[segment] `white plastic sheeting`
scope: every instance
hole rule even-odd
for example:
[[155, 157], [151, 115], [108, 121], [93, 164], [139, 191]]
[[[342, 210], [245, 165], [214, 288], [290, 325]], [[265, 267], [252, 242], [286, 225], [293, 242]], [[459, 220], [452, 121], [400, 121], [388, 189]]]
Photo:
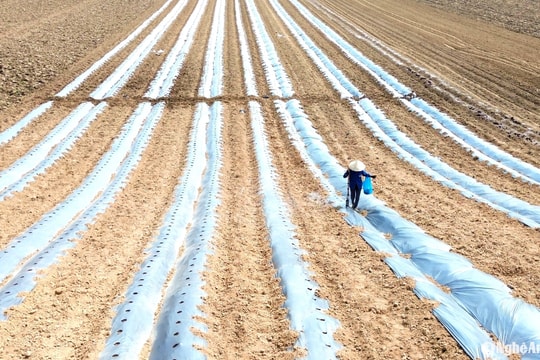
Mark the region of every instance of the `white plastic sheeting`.
[[[78, 88], [87, 78], [101, 67], [136, 38], [146, 27], [168, 7], [172, 0], [168, 0], [151, 17], [146, 20], [133, 32], [125, 39], [93, 65], [69, 84], [64, 87], [61, 91], [56, 94], [57, 97], [65, 97]], [[10, 128], [0, 133], [0, 146], [13, 138], [26, 126], [53, 106], [53, 101], [49, 101], [37, 107]]]
[[69, 197], [44, 216], [24, 233], [12, 240], [0, 254], [0, 282], [12, 275], [10, 280], [0, 290], [0, 319], [5, 319], [4, 310], [21, 302], [20, 293], [32, 290], [35, 285], [35, 276], [43, 269], [49, 266], [78, 240], [89, 224], [114, 201], [114, 196], [125, 186], [128, 176], [138, 163], [164, 108], [164, 103], [153, 105], [144, 102], [137, 109], [109, 150], [79, 188], [74, 191]]
[[83, 135], [90, 125], [107, 105], [104, 101], [96, 106], [87, 102], [82, 104], [78, 107], [49, 133], [39, 144], [32, 148], [29, 152], [19, 159], [7, 169], [0, 172], [0, 201], [11, 195], [15, 192], [21, 190], [38, 176], [43, 173], [67, 152], [79, 138]]
[[31, 149], [8, 168], [0, 173], [0, 190], [3, 190], [31, 170], [47, 157], [49, 152], [62, 141], [72, 132], [83, 119], [92, 109], [95, 106], [89, 102], [85, 102], [77, 107], [74, 111], [62, 121], [37, 145]]
[[307, 348], [307, 359], [336, 359], [336, 353], [342, 346], [333, 339], [333, 335], [340, 325], [338, 321], [324, 312], [328, 307], [328, 302], [316, 295], [318, 284], [312, 279], [306, 263], [302, 260], [302, 256], [305, 252], [301, 249], [295, 236], [294, 226], [290, 220], [290, 215], [285, 204], [281, 198], [277, 182], [278, 176], [272, 165], [272, 156], [268, 147], [268, 141], [265, 134], [264, 123], [259, 104], [255, 102], [250, 102], [250, 109], [255, 148], [259, 171], [260, 186], [263, 199], [263, 208], [270, 237], [272, 252], [272, 260], [285, 295], [286, 299], [285, 303], [291, 323], [291, 328], [299, 332], [298, 346]]
[[19, 262], [33, 252], [41, 250], [55, 235], [72, 222], [74, 217], [83, 212], [103, 190], [110, 181], [110, 174], [115, 173], [118, 165], [123, 159], [136, 136], [142, 126], [144, 120], [151, 110], [150, 103], [139, 107], [132, 118], [125, 125], [121, 134], [114, 143], [112, 148], [102, 159], [91, 174], [85, 179], [82, 185], [71, 194], [68, 198], [42, 217], [40, 221], [33, 225], [24, 233], [12, 240], [5, 250], [0, 255], [0, 282], [9, 274], [14, 270]]
[[540, 170], [532, 165], [525, 162], [513, 156], [502, 150], [493, 144], [481, 139], [464, 126], [458, 123], [447, 115], [430, 105], [422, 99], [418, 98], [414, 98], [410, 100], [404, 99], [400, 99], [410, 110], [416, 113], [435, 129], [444, 135], [450, 138], [469, 152], [473, 157], [497, 167], [517, 178], [536, 185], [540, 185]]
[[378, 65], [372, 62], [314, 15], [306, 8], [296, 0], [291, 0], [292, 4], [296, 6], [306, 19], [319, 29], [327, 38], [333, 42], [353, 61], [373, 77], [391, 94], [398, 99], [412, 111], [416, 113], [434, 128], [451, 137], [456, 142], [481, 160], [496, 166], [525, 181], [537, 184], [540, 182], [540, 169], [533, 166], [509, 154], [492, 144], [480, 138], [448, 116], [420, 98], [414, 98], [410, 101], [405, 97], [412, 93], [411, 89], [401, 83]]
[[33, 110], [25, 116], [19, 121], [9, 128], [5, 130], [0, 133], [0, 146], [8, 142], [14, 138], [17, 134], [29, 124], [40, 116], [53, 106], [53, 101], [48, 101]]
[[277, 52], [266, 30], [263, 22], [254, 4], [253, 0], [246, 0], [246, 3], [252, 25], [263, 63], [263, 66], [269, 87], [272, 95], [283, 98], [289, 98], [293, 96], [294, 92], [292, 85], [278, 57]]
[[138, 67], [167, 30], [185, 7], [187, 0], [180, 0], [173, 8], [153, 30], [135, 49], [108, 78], [89, 95], [94, 99], [102, 100], [116, 94], [127, 82]]
[[[348, 208], [344, 209], [344, 198], [338, 194], [339, 190], [344, 191], [346, 186], [342, 176], [344, 171], [330, 154], [320, 135], [312, 128], [311, 124], [295, 99], [288, 102], [276, 101], [276, 106], [285, 124], [293, 143], [310, 169], [329, 193], [329, 202], [334, 206], [341, 209], [346, 215], [347, 222], [356, 226], [362, 226], [364, 230], [361, 235], [375, 250], [389, 255], [385, 260], [397, 275], [401, 277], [408, 276], [416, 281], [415, 293], [420, 297], [437, 300], [441, 304], [434, 310], [434, 314], [449, 331], [471, 357], [501, 359], [506, 358], [497, 356], [497, 351], [488, 334], [477, 324], [476, 320], [451, 297], [427, 279], [425, 275], [408, 259], [399, 256], [399, 251], [384, 237], [385, 233], [378, 230], [364, 217]], [[373, 199], [372, 195], [362, 195], [359, 206], [364, 206], [366, 199]], [[404, 228], [415, 228], [413, 223], [404, 222]], [[441, 242], [437, 242], [438, 247], [446, 247]]]
[[222, 0], [217, 0], [213, 20], [210, 36], [208, 42], [205, 58], [202, 83], [199, 89], [199, 96], [209, 98], [221, 95], [223, 84], [223, 49], [225, 29], [225, 6], [226, 2]]
[[[306, 263], [302, 260], [301, 256], [304, 252], [299, 246], [290, 217], [280, 195], [280, 191], [276, 182], [277, 175], [272, 165], [272, 159], [264, 129], [264, 122], [259, 103], [253, 101], [249, 104], [253, 134], [253, 138], [258, 166], [261, 191], [266, 222], [269, 233], [272, 252], [272, 260], [282, 287], [286, 297], [285, 306], [288, 311], [292, 329], [298, 331], [299, 337], [296, 345], [307, 350], [307, 358], [312, 359], [322, 358], [331, 359], [336, 357], [336, 353], [342, 346], [333, 339], [333, 334], [340, 325], [336, 319], [330, 317], [324, 312], [329, 306], [327, 301], [315, 295], [319, 285], [312, 280]], [[245, 77], [245, 84], [249, 95], [258, 96], [251, 62], [251, 58], [240, 13], [239, 2], [235, 1], [237, 25]]]
[[[64, 87], [61, 91], [56, 94], [57, 97], [65, 97], [75, 90], [92, 74], [100, 68], [121, 50], [127, 46], [132, 41], [158, 16], [168, 7], [172, 0], [169, 0], [149, 18], [143, 22], [140, 26], [125, 39], [93, 65], [69, 84]], [[0, 133], [0, 145], [1, 145], [7, 142], [17, 135], [22, 129], [53, 106], [53, 101], [49, 101], [36, 107], [36, 108], [10, 128]]]
[[[502, 344], [534, 344], [540, 347], [540, 310], [512, 296], [509, 288], [497, 279], [474, 268], [466, 258], [451, 252], [449, 246], [426, 234], [414, 224], [405, 220], [397, 213], [372, 196], [363, 195], [360, 202], [360, 207], [367, 211], [366, 219], [349, 210], [348, 221], [365, 229], [360, 235], [375, 249], [392, 255], [385, 260], [399, 276], [411, 276], [416, 282], [415, 292], [420, 296], [440, 302], [441, 306], [435, 309], [434, 313], [456, 338], [471, 357], [490, 358], [504, 358], [504, 353], [482, 334], [475, 330], [474, 335], [470, 334], [476, 321], [484, 328], [495, 334]], [[345, 191], [346, 185], [341, 176], [345, 169], [338, 164], [330, 153], [295, 100], [286, 103], [278, 103], [283, 112], [291, 113], [291, 120], [305, 143], [305, 148], [310, 157], [321, 169], [336, 190]], [[431, 276], [437, 283], [448, 287], [452, 293], [446, 294], [424, 277]], [[523, 353], [521, 359], [535, 359], [539, 355], [535, 353]], [[401, 253], [410, 254], [410, 260], [396, 256]], [[391, 241], [386, 240], [383, 234], [391, 234]]]
[[128, 45], [143, 31], [147, 28], [149, 24], [157, 18], [172, 2], [172, 0], [167, 0], [151, 17], [146, 20], [134, 31], [126, 38], [84, 72], [75, 79], [55, 95], [58, 97], [65, 97], [75, 90], [91, 75], [106, 63], [114, 56]]
[[[464, 304], [461, 299], [445, 293], [427, 279], [426, 275], [409, 259], [401, 257], [396, 247], [384, 237], [384, 233], [358, 214], [349, 210], [347, 220], [351, 223], [362, 225], [366, 230], [361, 234], [374, 249], [391, 254], [386, 260], [398, 276], [411, 276], [416, 282], [415, 292], [420, 296], [436, 300], [442, 304], [433, 312], [472, 358], [506, 358], [487, 333], [477, 322], [485, 319]], [[291, 136], [300, 153], [305, 152], [304, 158], [314, 173], [325, 187], [345, 191], [346, 185], [342, 178], [344, 170], [329, 153], [320, 136], [312, 127], [296, 100], [285, 103], [276, 100], [276, 105], [285, 122], [295, 124], [288, 127], [290, 134], [301, 133], [298, 137]], [[395, 216], [384, 218], [381, 222], [384, 228], [407, 228], [402, 232], [407, 233], [416, 228], [414, 224], [405, 221], [396, 213], [388, 209]], [[420, 244], [429, 250], [428, 244], [433, 244], [435, 251], [446, 250], [445, 256], [451, 254], [447, 246], [430, 238], [423, 238]], [[518, 327], [527, 334], [529, 339], [535, 339], [536, 335], [527, 324], [505, 324], [511, 328]], [[372, 196], [363, 196], [361, 202], [362, 207], [367, 200], [371, 204], [370, 208], [386, 207]], [[280, 66], [273, 64], [265, 64], [268, 82], [272, 84], [276, 76], [268, 73]], [[484, 305], [494, 312], [492, 316], [505, 309], [499, 309], [496, 303], [487, 301]], [[353, 106], [360, 116], [369, 118], [368, 113], [352, 100]], [[269, 38], [260, 36], [259, 47], [269, 49]], [[275, 53], [263, 58], [263, 61], [280, 61]], [[265, 28], [253, 20], [258, 18], [252, 16], [254, 31]], [[487, 282], [479, 287], [488, 292], [493, 283]], [[407, 160], [417, 163], [422, 162], [408, 153]], [[505, 337], [496, 328], [489, 328], [499, 337]], [[403, 241], [412, 249], [418, 249], [415, 243]], [[506, 300], [520, 302], [507, 293], [506, 293]], [[307, 36], [303, 35], [301, 44], [307, 44]], [[519, 337], [504, 341], [520, 341]], [[294, 27], [290, 27], [297, 38]], [[419, 228], [416, 235], [423, 233]], [[437, 174], [439, 180], [443, 180], [442, 176]], [[331, 71], [325, 68], [325, 74]], [[322, 171], [329, 180], [322, 176]], [[437, 268], [442, 273], [445, 269]], [[486, 320], [484, 326], [490, 325]], [[502, 318], [507, 318], [503, 313]]]
[[[397, 251], [386, 239], [383, 233], [374, 228], [369, 222], [356, 213], [349, 210], [348, 221], [353, 224], [363, 226], [365, 230], [362, 234], [374, 248], [394, 255], [386, 260], [396, 273], [401, 270], [402, 276], [411, 276], [417, 281], [416, 292], [419, 296], [435, 299], [442, 304], [433, 312], [465, 350], [469, 354], [474, 357], [497, 359], [502, 359], [506, 357], [500, 354], [487, 333], [477, 324], [476, 320], [451, 297], [446, 294], [428, 280], [410, 261], [399, 256]], [[331, 202], [336, 206], [340, 200], [336, 194], [335, 187], [337, 183], [341, 188], [346, 186], [342, 178], [343, 170], [338, 174], [326, 172], [323, 176], [321, 169], [326, 170], [326, 166], [331, 166], [336, 161], [330, 155], [320, 136], [313, 128], [309, 128], [303, 124], [298, 131], [296, 125], [307, 119], [299, 107], [297, 101], [291, 101], [286, 104], [280, 101], [276, 101], [276, 106], [286, 125], [292, 141], [309, 167], [332, 196]], [[443, 243], [437, 242], [438, 246], [444, 247]], [[268, 70], [276, 67], [267, 65]], [[325, 176], [330, 176], [330, 183]]]
[[[22, 301], [18, 295], [23, 291], [30, 291], [34, 286], [34, 277], [39, 270], [47, 267], [79, 238], [80, 234], [99, 212], [103, 212], [114, 199], [114, 194], [122, 189], [131, 170], [136, 166], [164, 106], [162, 103], [153, 106], [149, 103], [143, 103], [137, 109], [111, 147], [82, 185], [65, 200], [44, 216], [24, 233], [12, 240], [0, 255], [0, 283], [11, 276], [11, 280], [0, 289], [2, 295], [0, 307], [5, 309]], [[65, 119], [37, 146], [28, 155], [21, 159], [8, 170], [12, 174], [1, 178], [12, 182], [2, 187], [10, 186], [3, 193], [3, 197], [10, 191], [17, 190], [39, 173], [43, 172], [58, 157], [70, 147], [99, 112], [107, 105], [103, 102], [95, 106], [88, 102], [82, 104]], [[154, 44], [180, 12], [186, 3], [179, 3], [151, 34], [122, 65], [96, 90], [111, 95], [118, 91], [151, 48], [150, 44]], [[127, 39], [56, 96], [66, 96], [80, 85], [88, 76], [133, 39], [170, 4], [170, 0]], [[41, 105], [12, 127], [0, 135], [8, 141], [32, 121], [52, 106], [52, 101]], [[34, 252], [38, 252], [35, 256], [30, 257]]]
[[[396, 128], [394, 124], [366, 97], [357, 102], [350, 98], [352, 105], [359, 115], [360, 120], [380, 139], [390, 148], [404, 159], [412, 164], [436, 180], [449, 187], [460, 190], [465, 196], [474, 198], [485, 203], [534, 228], [540, 227], [540, 207], [532, 205], [507, 194], [496, 191], [488, 186], [479, 182], [468, 176], [457, 171], [424, 150]], [[355, 94], [361, 94], [333, 64], [307, 35], [293, 20], [275, 0], [271, 3], [289, 28], [299, 43], [319, 68], [326, 78], [343, 97], [348, 97], [348, 93]], [[398, 94], [410, 91], [401, 87], [397, 80], [388, 75], [383, 77], [386, 84]], [[347, 46], [350, 52], [357, 51], [335, 35], [335, 41], [343, 46]], [[367, 71], [377, 71], [377, 76], [381, 76], [382, 70], [374, 64]], [[310, 20], [325, 29], [320, 21]]]
[[309, 37], [296, 23], [291, 17], [276, 0], [271, 0], [270, 2], [278, 14], [295, 37], [299, 44], [312, 60], [318, 68], [322, 71], [323, 75], [340, 95], [343, 98], [349, 98], [353, 97], [358, 98], [365, 96], [362, 92], [354, 86], [342, 72]]
[[[184, 251], [176, 267], [175, 274], [167, 290], [161, 312], [155, 327], [155, 335], [150, 354], [150, 360], [174, 359], [183, 360], [205, 359], [205, 355], [196, 348], [196, 346], [206, 346], [205, 341], [194, 333], [193, 329], [202, 332], [206, 332], [206, 326], [196, 319], [205, 315], [199, 308], [203, 303], [203, 299], [206, 295], [202, 288], [204, 284], [202, 277], [207, 257], [211, 252], [210, 245], [217, 223], [217, 207], [220, 202], [219, 198], [220, 186], [219, 178], [222, 165], [221, 134], [222, 122], [222, 107], [220, 102], [215, 102], [210, 109], [209, 129], [207, 139], [207, 166], [192, 225], [186, 237]], [[201, 105], [206, 108], [207, 104]]]
[[198, 197], [203, 177], [207, 164], [206, 153], [210, 151], [206, 146], [207, 132], [207, 127], [210, 120], [208, 106], [199, 104], [194, 115], [193, 126], [190, 136], [185, 169], [177, 185], [172, 203], [166, 215], [158, 235], [147, 250], [147, 256], [126, 292], [124, 301], [116, 309], [116, 314], [112, 322], [111, 333], [101, 354], [99, 359], [124, 359], [128, 360], [138, 358], [144, 344], [150, 336], [156, 311], [161, 300], [161, 293], [168, 275], [176, 264], [178, 252], [185, 243], [185, 237], [190, 224], [196, 221], [194, 217], [195, 204]]
[[395, 125], [368, 99], [361, 99], [355, 108], [359, 114], [359, 118], [385, 145], [426, 174], [446, 186], [460, 191], [464, 196], [473, 198], [507, 214], [512, 217], [533, 228], [540, 228], [540, 207], [531, 204], [507, 194], [497, 191], [465, 174], [459, 172], [426, 151], [397, 129]]
[[242, 19], [240, 5], [238, 0], [235, 0], [235, 18], [236, 22], [238, 39], [239, 39], [242, 62], [242, 64], [244, 71], [244, 82], [246, 87], [246, 91], [248, 96], [254, 96], [258, 95], [257, 92], [256, 83], [252, 64], [251, 59], [252, 61], [251, 55], [248, 44], [246, 33]]
[[[127, 292], [125, 301], [117, 308], [117, 313], [113, 321], [111, 332], [100, 358], [134, 359], [138, 356], [152, 329], [154, 317], [161, 299], [161, 290], [169, 273], [175, 268], [175, 275], [167, 291], [161, 312], [155, 325], [150, 358], [155, 359], [173, 358], [182, 359], [192, 359], [205, 358], [193, 345], [205, 346], [204, 341], [192, 332], [193, 328], [206, 332], [205, 326], [195, 320], [195, 316], [205, 316], [198, 308], [202, 303], [204, 297], [202, 275], [216, 221], [216, 208], [219, 202], [216, 196], [219, 191], [219, 171], [221, 167], [221, 147], [222, 105], [218, 101], [210, 107], [203, 103], [199, 104], [194, 116], [194, 125], [189, 144], [187, 167], [175, 191], [175, 197], [158, 236], [149, 249], [149, 256], [142, 264]], [[168, 95], [190, 48], [198, 26], [208, 2], [200, 0], [180, 34], [175, 45], [151, 85], [145, 96], [154, 98]], [[216, 6], [211, 38], [207, 47], [207, 60], [202, 76], [201, 96], [217, 96], [221, 94], [222, 71], [223, 25], [225, 1], [219, 0]], [[176, 256], [183, 244], [184, 250], [179, 261]]]
[[[272, 165], [272, 159], [264, 129], [264, 120], [261, 113], [260, 105], [256, 102], [249, 103], [256, 155], [259, 168], [259, 175], [261, 191], [266, 222], [269, 233], [272, 252], [272, 260], [278, 276], [286, 298], [285, 305], [287, 309], [292, 329], [298, 331], [299, 337], [296, 345], [307, 349], [307, 359], [335, 359], [337, 351], [343, 346], [334, 340], [333, 335], [340, 325], [339, 321], [324, 313], [330, 307], [327, 301], [316, 296], [318, 285], [312, 278], [307, 265], [302, 259], [303, 250], [299, 246], [287, 209], [281, 198], [277, 182], [277, 174]], [[288, 89], [291, 83], [280, 64], [271, 66], [267, 63], [271, 58], [279, 61], [275, 49], [266, 43], [270, 43], [269, 37], [263, 25], [257, 25], [260, 20], [255, 7], [252, 3], [250, 13], [256, 36], [259, 40], [259, 47], [263, 46], [269, 49], [264, 60], [269, 87], [274, 95], [286, 93], [293, 95], [292, 88]], [[257, 95], [256, 84], [249, 84], [248, 80], [253, 78], [249, 49], [242, 49], [244, 67], [246, 86], [251, 91], [253, 95]], [[245, 36], [242, 30], [243, 24], [240, 20], [238, 27], [241, 39]], [[280, 86], [284, 87], [286, 91], [281, 91]], [[239, 14], [238, 2], [235, 3]], [[239, 43], [245, 43], [245, 38]]]
[[192, 13], [186, 24], [181, 31], [175, 44], [167, 56], [156, 76], [152, 81], [149, 88], [145, 94], [145, 97], [152, 99], [168, 96], [181, 69], [188, 53], [193, 43], [194, 38], [198, 30], [201, 18], [207, 6], [208, 2], [202, 0], [197, 2], [196, 7]]

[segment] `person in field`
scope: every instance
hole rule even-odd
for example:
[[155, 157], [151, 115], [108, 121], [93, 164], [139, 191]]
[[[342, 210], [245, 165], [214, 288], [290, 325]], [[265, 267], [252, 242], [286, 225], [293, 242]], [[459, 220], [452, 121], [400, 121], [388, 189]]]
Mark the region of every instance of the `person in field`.
[[[365, 171], [365, 167], [364, 163], [358, 160], [354, 160], [349, 163], [347, 171], [344, 173], [343, 177], [348, 179], [348, 190], [350, 191], [350, 195], [352, 203], [352, 208], [355, 209], [357, 208], [360, 197], [362, 191], [363, 181], [363, 177], [369, 177], [375, 179], [377, 175], [372, 175]], [[347, 195], [346, 206], [349, 206], [349, 199]]]

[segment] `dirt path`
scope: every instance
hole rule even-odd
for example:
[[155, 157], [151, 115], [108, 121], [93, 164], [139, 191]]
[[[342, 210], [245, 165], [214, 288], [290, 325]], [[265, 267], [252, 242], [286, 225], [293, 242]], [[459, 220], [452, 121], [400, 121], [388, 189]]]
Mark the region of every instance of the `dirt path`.
[[[8, 321], [0, 321], [0, 359], [98, 359], [110, 332], [115, 305], [121, 304], [150, 244], [157, 235], [179, 180], [186, 168], [186, 155], [196, 104], [223, 101], [223, 157], [218, 224], [203, 277], [206, 296], [202, 308], [207, 332], [201, 335], [208, 344], [202, 351], [210, 359], [293, 359], [306, 351], [295, 345], [299, 334], [291, 329], [280, 279], [276, 278], [261, 197], [248, 101], [260, 102], [278, 184], [312, 277], [319, 287], [316, 295], [330, 303], [327, 313], [341, 323], [334, 336], [343, 347], [338, 356], [342, 359], [465, 359], [469, 357], [431, 312], [436, 305], [417, 298], [410, 279], [399, 279], [359, 235], [362, 229], [348, 226], [341, 212], [328, 203], [326, 191], [315, 179], [292, 144], [276, 108], [245, 2], [239, 2], [259, 96], [246, 96], [234, 2], [227, 2], [223, 57], [224, 95], [209, 99], [198, 96], [216, 1], [210, 1], [166, 104], [166, 108], [137, 167], [130, 174], [125, 187], [56, 263], [40, 273], [33, 290], [24, 294], [24, 302], [7, 310]], [[412, 1], [384, 0], [375, 5], [362, 1], [318, 1], [304, 4], [354, 46], [417, 93], [485, 139], [528, 162], [540, 166], [540, 131], [538, 93], [539, 54], [540, 40]], [[513, 295], [539, 307], [540, 232], [436, 182], [397, 157], [363, 126], [346, 100], [342, 100], [300, 46], [268, 2], [255, 3], [298, 99], [332, 154], [343, 165], [359, 155], [377, 177], [375, 195], [400, 214], [469, 259], [479, 269], [502, 280], [514, 290]], [[165, 1], [106, 2], [29, 2], [25, 10], [10, 0], [0, 11], [0, 133], [44, 101], [54, 99], [53, 107], [0, 148], [0, 171], [7, 169], [37, 144], [119, 66], [162, 19], [170, 8], [155, 19], [152, 24], [65, 99], [53, 95], [100, 58], [163, 5]], [[0, 249], [5, 247], [77, 188], [113, 143], [145, 93], [198, 3], [191, 0], [119, 92], [107, 100], [107, 107], [66, 154], [22, 191], [0, 202]], [[405, 109], [313, 26], [287, 1], [282, 5], [337, 67], [411, 139], [458, 170], [502, 191], [539, 206], [540, 186], [520, 184], [509, 175], [478, 161]], [[405, 57], [400, 65], [361, 36], [368, 33]], [[149, 357], [150, 339], [140, 357]]]
[[205, 288], [208, 295], [204, 309], [208, 316], [209, 330], [207, 338], [209, 344], [208, 355], [212, 358], [271, 358], [275, 356], [293, 358], [287, 349], [293, 346], [297, 336], [293, 331], [289, 330], [290, 325], [286, 318], [286, 312], [283, 308], [284, 297], [279, 286], [279, 280], [275, 277], [265, 229], [264, 217], [261, 210], [258, 194], [258, 170], [253, 154], [250, 120], [248, 114], [239, 114], [235, 107], [227, 108], [226, 124], [224, 131], [226, 146], [224, 174], [228, 174], [223, 184], [223, 199], [220, 208], [221, 225], [219, 230], [219, 235], [214, 243], [214, 253], [205, 274], [207, 284]]

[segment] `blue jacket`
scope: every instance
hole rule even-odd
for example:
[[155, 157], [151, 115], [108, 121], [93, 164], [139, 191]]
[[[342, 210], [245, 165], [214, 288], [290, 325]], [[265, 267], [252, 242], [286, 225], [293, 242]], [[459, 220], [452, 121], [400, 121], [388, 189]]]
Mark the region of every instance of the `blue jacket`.
[[349, 188], [353, 189], [357, 187], [362, 188], [363, 181], [362, 176], [368, 177], [372, 177], [372, 175], [363, 170], [358, 172], [359, 171], [354, 171], [349, 169], [344, 173], [343, 178], [349, 177], [348, 184], [349, 182]]

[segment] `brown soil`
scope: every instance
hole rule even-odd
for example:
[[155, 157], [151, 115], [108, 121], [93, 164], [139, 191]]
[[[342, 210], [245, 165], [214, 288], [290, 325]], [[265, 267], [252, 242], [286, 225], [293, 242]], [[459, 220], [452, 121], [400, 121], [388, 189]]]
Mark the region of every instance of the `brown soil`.
[[[508, 2], [478, 1], [474, 8], [467, 8], [464, 1], [364, 0], [302, 2], [362, 52], [416, 92], [485, 139], [528, 162], [540, 167], [540, 41], [538, 37], [536, 0], [522, 0], [517, 7]], [[124, 190], [82, 235], [76, 246], [40, 275], [36, 288], [24, 296], [24, 303], [7, 310], [8, 321], [0, 321], [0, 359], [97, 359], [109, 334], [114, 305], [119, 303], [160, 227], [185, 165], [189, 133], [195, 105], [199, 102], [198, 91], [214, 11], [207, 11], [154, 136]], [[244, 4], [241, 12], [253, 59], [255, 75], [282, 196], [288, 207], [310, 270], [320, 287], [318, 295], [330, 302], [328, 313], [342, 324], [334, 336], [342, 344], [341, 359], [467, 359], [465, 353], [431, 313], [435, 305], [416, 298], [409, 279], [398, 279], [359, 235], [359, 229], [348, 226], [341, 213], [322, 200], [327, 196], [294, 148], [268, 94], [265, 77]], [[349, 106], [334, 92], [267, 3], [256, 4], [304, 109], [334, 156], [343, 164], [360, 156], [377, 175], [376, 196], [431, 235], [451, 245], [454, 251], [467, 257], [478, 268], [497, 277], [514, 289], [514, 295], [540, 307], [540, 232], [433, 181], [397, 157], [361, 125]], [[206, 297], [203, 308], [208, 332], [202, 335], [209, 344], [203, 351], [210, 359], [289, 359], [301, 353], [301, 348], [291, 352], [298, 335], [290, 329], [281, 288], [273, 267], [257, 178], [258, 172], [245, 93], [233, 2], [227, 2], [224, 94], [223, 161], [218, 225], [204, 276]], [[165, 2], [161, 1], [25, 1], [5, 0], [0, 9], [0, 132], [10, 127], [38, 105], [55, 94], [129, 34]], [[68, 154], [22, 191], [0, 203], [0, 250], [78, 187], [106, 151], [138, 103], [196, 4], [192, 0], [155, 48], [165, 50], [163, 55], [151, 54]], [[533, 204], [540, 205], [540, 187], [522, 183], [477, 160], [402, 108], [369, 76], [339, 52], [327, 38], [311, 26], [286, 0], [282, 5], [360, 90], [372, 99], [401, 130], [426, 149], [460, 171]], [[114, 70], [141, 39], [149, 33], [149, 28], [66, 99], [56, 99], [53, 108], [0, 149], [0, 172], [32, 148]], [[363, 40], [361, 34], [370, 34], [408, 59], [399, 65]]]

